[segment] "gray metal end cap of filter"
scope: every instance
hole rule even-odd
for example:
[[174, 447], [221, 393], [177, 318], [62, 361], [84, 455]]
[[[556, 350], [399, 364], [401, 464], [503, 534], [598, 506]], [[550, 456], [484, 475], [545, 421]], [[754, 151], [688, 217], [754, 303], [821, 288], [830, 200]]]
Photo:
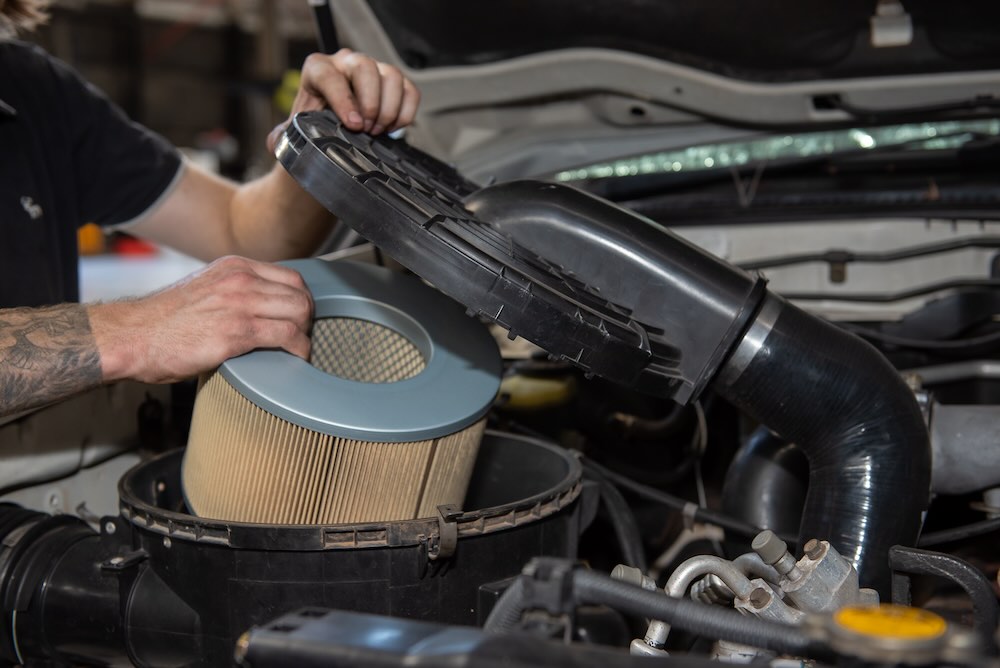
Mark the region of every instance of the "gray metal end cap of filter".
[[315, 318], [352, 318], [369, 321], [388, 328], [408, 339], [422, 353], [426, 366], [414, 376], [397, 382], [365, 383], [330, 375], [300, 358], [280, 350], [258, 350], [225, 361], [219, 372], [240, 394], [265, 411], [304, 428], [338, 437], [368, 441], [401, 442], [433, 439], [454, 433], [479, 420], [489, 409], [499, 389], [502, 366], [497, 344], [483, 324], [467, 316], [462, 306], [416, 278], [380, 267], [353, 262], [309, 259], [281, 263], [301, 273], [315, 303]]

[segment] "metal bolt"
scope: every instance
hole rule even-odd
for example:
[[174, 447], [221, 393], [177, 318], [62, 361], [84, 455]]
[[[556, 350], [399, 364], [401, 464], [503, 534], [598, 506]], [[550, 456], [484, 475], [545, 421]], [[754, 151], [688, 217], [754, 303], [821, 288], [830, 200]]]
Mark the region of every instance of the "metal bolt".
[[806, 544], [804, 548], [805, 554], [810, 560], [817, 560], [822, 557], [824, 550], [822, 543], [816, 539], [810, 539]]
[[115, 533], [117, 528], [115, 523], [113, 521], [109, 521], [104, 524], [104, 529], [105, 533], [110, 535]]
[[168, 549], [171, 547], [172, 543], [170, 538], [165, 536], [163, 539], [163, 546]]

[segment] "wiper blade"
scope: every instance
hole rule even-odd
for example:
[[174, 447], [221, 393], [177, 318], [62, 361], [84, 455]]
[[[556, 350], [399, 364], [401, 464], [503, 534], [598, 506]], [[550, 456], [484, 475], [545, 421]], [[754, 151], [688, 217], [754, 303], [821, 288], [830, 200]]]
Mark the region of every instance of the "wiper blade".
[[1000, 99], [990, 93], [969, 98], [935, 104], [908, 107], [886, 108], [874, 109], [855, 106], [841, 99], [839, 95], [831, 95], [823, 98], [824, 106], [846, 112], [859, 121], [870, 123], [879, 123], [884, 122], [888, 119], [903, 119], [909, 117], [919, 116], [923, 119], [945, 115], [950, 115], [956, 112], [984, 112], [1000, 109]]
[[[919, 155], [928, 155], [950, 159], [960, 159], [962, 149], [973, 143], [986, 144], [998, 139], [995, 135], [970, 129], [965, 129], [930, 137], [920, 137], [869, 147], [857, 146], [824, 153], [782, 156], [777, 158], [755, 160], [741, 164], [683, 172], [666, 172], [627, 176], [612, 176], [588, 180], [583, 187], [590, 192], [613, 201], [641, 199], [650, 195], [681, 191], [727, 180], [733, 180], [739, 192], [749, 187], [756, 190], [765, 172], [770, 176], [790, 172], [800, 174], [807, 168], [830, 169], [849, 165], [875, 167], [890, 159], [906, 158], [911, 159]], [[952, 142], [963, 137], [962, 142]]]

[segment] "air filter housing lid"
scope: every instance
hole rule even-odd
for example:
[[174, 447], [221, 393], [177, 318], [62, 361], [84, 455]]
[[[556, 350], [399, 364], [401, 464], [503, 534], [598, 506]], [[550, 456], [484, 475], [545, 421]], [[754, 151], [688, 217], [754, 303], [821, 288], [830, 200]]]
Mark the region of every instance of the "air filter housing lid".
[[348, 131], [329, 110], [296, 114], [275, 150], [279, 160], [304, 189], [354, 229], [474, 313], [493, 320], [505, 329], [592, 373], [651, 394], [689, 401], [703, 391], [741, 335], [765, 293], [763, 281], [729, 266], [652, 222], [613, 204], [563, 184], [526, 181], [480, 188], [450, 167], [400, 140]]

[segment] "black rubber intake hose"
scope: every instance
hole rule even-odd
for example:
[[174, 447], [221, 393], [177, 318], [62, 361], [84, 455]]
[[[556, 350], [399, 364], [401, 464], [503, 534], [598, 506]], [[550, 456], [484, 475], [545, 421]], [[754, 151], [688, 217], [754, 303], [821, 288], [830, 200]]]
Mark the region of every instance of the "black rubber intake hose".
[[892, 544], [914, 545], [929, 492], [930, 458], [927, 431], [912, 393], [878, 351], [859, 339], [766, 293], [762, 281], [674, 235], [668, 229], [599, 198], [560, 184], [524, 181], [503, 183], [479, 190], [465, 199], [469, 210], [569, 274], [580, 278], [605, 299], [626, 310], [648, 337], [651, 346], [680, 351], [676, 367], [664, 373], [680, 383], [669, 395], [683, 403], [698, 396], [707, 383], [787, 441], [799, 445], [809, 460], [810, 483], [800, 530], [800, 546], [811, 538], [827, 539], [857, 567], [863, 583], [889, 595], [888, 549]]
[[[771, 530], [780, 535], [797, 535], [801, 524], [801, 517], [808, 487], [808, 460], [798, 447], [780, 438], [769, 429], [762, 426], [753, 431], [733, 457], [726, 475], [722, 490], [721, 502], [723, 512], [752, 526]], [[746, 551], [747, 544], [734, 547], [741, 553]]]
[[[739, 339], [766, 292], [764, 281], [718, 258], [653, 222], [600, 198], [562, 184], [526, 180], [501, 183], [478, 190], [464, 200], [469, 210], [568, 275], [588, 284], [598, 296], [628, 314], [633, 326], [645, 336], [651, 355], [650, 365], [634, 387], [685, 403], [700, 395]], [[651, 379], [662, 375], [663, 387]], [[665, 360], [676, 357], [671, 369]]]
[[[574, 570], [571, 582], [573, 602], [578, 605], [603, 605], [634, 616], [661, 620], [673, 626], [705, 637], [722, 639], [798, 656], [815, 656], [823, 651], [801, 629], [742, 615], [729, 609], [666, 596], [661, 592], [648, 591], [591, 571]], [[497, 602], [484, 625], [485, 631], [502, 632], [514, 630], [523, 613], [533, 604], [525, 598], [525, 575], [515, 581]]]
[[811, 538], [828, 539], [858, 570], [862, 586], [875, 587], [887, 600], [890, 589], [889, 548], [894, 545], [915, 545], [929, 497], [931, 464], [929, 438], [925, 423], [913, 394], [887, 360], [868, 343], [770, 294], [748, 331], [714, 382], [715, 390], [787, 441], [798, 445], [809, 460], [809, 483], [800, 529], [799, 546]]

